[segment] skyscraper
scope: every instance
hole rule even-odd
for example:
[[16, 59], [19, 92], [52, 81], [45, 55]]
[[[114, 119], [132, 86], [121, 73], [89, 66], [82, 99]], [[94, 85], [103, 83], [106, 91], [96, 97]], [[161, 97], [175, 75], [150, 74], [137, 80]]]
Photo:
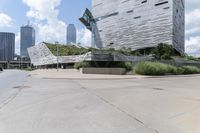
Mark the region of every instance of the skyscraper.
[[67, 28], [67, 44], [76, 44], [76, 29], [74, 25], [75, 24], [69, 24]]
[[23, 57], [27, 58], [29, 57], [27, 49], [30, 47], [34, 46], [35, 44], [35, 31], [33, 27], [32, 28], [29, 24], [25, 26], [22, 26], [21, 29], [21, 35], [20, 33], [21, 38], [20, 42], [21, 46], [21, 55], [20, 53], [21, 57], [25, 58]]
[[14, 59], [15, 51], [15, 35], [14, 33], [0, 32], [0, 61], [10, 61]]
[[149, 47], [153, 47], [160, 43], [167, 43], [171, 45], [180, 52], [184, 52], [185, 36], [184, 31], [185, 33], [185, 21], [184, 23], [185, 15], [185, 4], [184, 0], [92, 0], [92, 13], [97, 26], [98, 33], [100, 37], [95, 41], [102, 42], [103, 47], [120, 48], [125, 47], [130, 48], [134, 50]]

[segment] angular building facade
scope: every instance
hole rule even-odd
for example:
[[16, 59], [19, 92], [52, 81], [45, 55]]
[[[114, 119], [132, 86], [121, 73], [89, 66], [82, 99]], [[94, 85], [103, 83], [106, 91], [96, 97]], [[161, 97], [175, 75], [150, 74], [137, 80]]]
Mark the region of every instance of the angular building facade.
[[[95, 19], [99, 36], [97, 41], [96, 39], [96, 44], [100, 45], [100, 41], [103, 47], [117, 48], [118, 49], [123, 47], [130, 48], [134, 50], [140, 49], [148, 47], [155, 47], [159, 43], [167, 43], [174, 46], [175, 49], [182, 53], [184, 52], [185, 38], [185, 4], [184, 0], [92, 0], [92, 14]], [[102, 46], [95, 46], [100, 47]]]
[[21, 57], [25, 58], [29, 58], [28, 51], [27, 49], [35, 45], [35, 31], [33, 27], [32, 28], [29, 24], [25, 26], [23, 26], [21, 27], [20, 36], [21, 36], [20, 40], [20, 44], [21, 48], [20, 49], [20, 53]]
[[76, 33], [76, 29], [74, 24], [69, 24], [67, 28], [67, 44], [76, 44], [76, 35], [77, 37]]
[[14, 33], [0, 32], [0, 61], [10, 61], [14, 59], [15, 51], [15, 35]]

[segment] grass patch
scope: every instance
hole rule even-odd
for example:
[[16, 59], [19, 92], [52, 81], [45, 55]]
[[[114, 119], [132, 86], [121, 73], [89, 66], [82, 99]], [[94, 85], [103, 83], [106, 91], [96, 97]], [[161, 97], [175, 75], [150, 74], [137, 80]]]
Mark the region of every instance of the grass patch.
[[132, 63], [128, 62], [78, 62], [74, 64], [74, 68], [77, 69], [89, 67], [93, 67], [96, 68], [94, 67], [103, 68], [124, 68], [128, 71], [130, 71], [134, 68], [133, 67]]
[[22, 68], [19, 70], [26, 71], [33, 71], [33, 69], [31, 68]]
[[178, 74], [200, 74], [200, 68], [193, 66], [184, 66], [178, 69]]
[[52, 53], [53, 55], [57, 55], [57, 46], [58, 48], [58, 53], [59, 55], [57, 56], [67, 56], [74, 55], [78, 55], [87, 54], [85, 53], [89, 52], [89, 50], [85, 48], [80, 48], [73, 45], [58, 45], [58, 46], [54, 44], [49, 43], [45, 43], [46, 45]]
[[131, 62], [117, 62], [119, 63], [114, 63], [110, 66], [107, 67], [114, 68], [124, 68], [128, 71], [131, 71], [133, 68], [133, 66]]
[[173, 75], [177, 75], [192, 74], [200, 74], [200, 68], [193, 66], [189, 66], [177, 67], [170, 65], [162, 63], [156, 62], [151, 62], [147, 61], [145, 62], [141, 62], [137, 64], [134, 68], [134, 70], [136, 74], [147, 75], [156, 75], [154, 76], [159, 75], [157, 76], [162, 75], [169, 75], [169, 74]]
[[134, 67], [135, 73], [143, 75], [164, 75], [172, 73], [176, 73], [176, 69], [177, 71], [176, 67], [169, 65], [161, 63], [155, 62], [151, 62], [145, 61], [147, 62], [141, 62], [139, 63]]

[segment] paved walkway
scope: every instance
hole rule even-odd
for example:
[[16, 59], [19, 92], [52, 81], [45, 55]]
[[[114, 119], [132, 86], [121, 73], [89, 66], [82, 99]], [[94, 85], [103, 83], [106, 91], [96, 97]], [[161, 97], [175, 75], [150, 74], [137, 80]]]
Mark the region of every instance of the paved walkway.
[[61, 71], [58, 73], [54, 70], [40, 71], [30, 72], [26, 83], [19, 88], [19, 91], [14, 98], [7, 102], [9, 103], [0, 109], [0, 132], [5, 133], [200, 133], [200, 88], [199, 86], [200, 76], [178, 77], [154, 78], [146, 78], [139, 76], [124, 76], [128, 78], [122, 79], [123, 76], [87, 75], [82, 75], [73, 70], [74, 71]]
[[95, 79], [125, 79], [142, 78], [146, 77], [148, 76], [132, 75], [111, 75], [95, 74], [81, 74], [78, 70], [74, 69], [59, 69], [58, 71], [55, 69], [46, 69], [42, 70], [38, 70], [31, 72], [31, 75], [35, 77], [42, 78], [46, 78], [67, 79], [92, 79], [90, 80]]

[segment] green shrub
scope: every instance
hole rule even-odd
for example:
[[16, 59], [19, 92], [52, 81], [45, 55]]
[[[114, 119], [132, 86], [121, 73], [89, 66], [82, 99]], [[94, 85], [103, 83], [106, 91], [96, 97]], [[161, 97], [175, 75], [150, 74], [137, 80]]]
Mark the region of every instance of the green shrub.
[[196, 61], [200, 61], [200, 59], [198, 58], [196, 58], [192, 56], [185, 56], [185, 59], [188, 60]]
[[27, 68], [22, 68], [19, 70], [29, 71], [33, 71], [33, 69], [29, 67]]
[[86, 62], [78, 62], [74, 64], [74, 68], [77, 69], [83, 68], [90, 67], [90, 63]]
[[121, 65], [121, 67], [127, 69], [125, 70], [131, 71], [133, 69], [133, 65], [129, 62], [122, 62]]
[[145, 75], [161, 75], [172, 74], [177, 73], [177, 68], [173, 66], [161, 63], [156, 62], [152, 62], [146, 61], [147, 62], [142, 62], [138, 63], [135, 67], [135, 73]]
[[181, 67], [177, 67], [177, 71], [176, 71], [175, 75], [183, 75], [184, 73], [184, 69]]
[[160, 58], [164, 60], [168, 60], [171, 59], [171, 55], [168, 53], [164, 53], [166, 54], [163, 54]]
[[180, 74], [199, 74], [200, 72], [200, 68], [193, 66], [184, 66], [179, 69], [183, 69], [179, 71], [183, 72]]
[[132, 63], [128, 62], [125, 62], [125, 66], [126, 70], [127, 70], [131, 71], [133, 68], [133, 67]]
[[189, 66], [177, 67], [170, 65], [162, 63], [155, 62], [151, 62], [147, 61], [145, 62], [141, 62], [136, 65], [134, 69], [135, 73], [143, 75], [163, 75], [172, 74], [176, 75], [193, 74], [200, 74], [200, 68], [193, 66]]
[[117, 63], [111, 63], [113, 64], [108, 67], [111, 67], [124, 68], [129, 71], [131, 71], [133, 68], [133, 66], [131, 62], [119, 62]]

